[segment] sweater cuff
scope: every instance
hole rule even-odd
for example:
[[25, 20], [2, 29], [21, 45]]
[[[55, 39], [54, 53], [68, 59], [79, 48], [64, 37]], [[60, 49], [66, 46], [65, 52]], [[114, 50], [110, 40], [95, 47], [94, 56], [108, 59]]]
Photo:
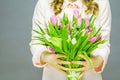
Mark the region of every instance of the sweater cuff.
[[[94, 56], [101, 56], [103, 58], [103, 62], [102, 69], [96, 73], [100, 73], [103, 72], [104, 69], [106, 64], [107, 64], [108, 57], [110, 53], [110, 48], [109, 49], [108, 45], [105, 44], [100, 44], [102, 45], [99, 45], [97, 49], [94, 50], [91, 54]], [[110, 46], [110, 43], [109, 45]]]

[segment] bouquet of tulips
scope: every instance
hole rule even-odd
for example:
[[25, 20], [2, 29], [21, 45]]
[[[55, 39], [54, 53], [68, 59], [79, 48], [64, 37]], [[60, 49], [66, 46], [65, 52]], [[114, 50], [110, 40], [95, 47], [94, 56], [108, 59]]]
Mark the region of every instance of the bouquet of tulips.
[[[46, 30], [43, 30], [40, 25], [36, 23], [36, 24], [39, 28], [39, 30], [35, 30], [35, 29], [32, 30], [38, 34], [38, 36], [33, 36], [34, 41], [35, 40], [38, 40], [42, 42], [43, 42], [43, 44], [37, 43], [34, 45], [43, 45], [47, 47], [49, 47], [50, 50], [55, 52], [55, 54], [63, 54], [67, 56], [67, 58], [60, 58], [65, 61], [69, 61], [71, 62], [75, 60], [76, 61], [80, 61], [84, 60], [77, 55], [80, 54], [84, 54], [90, 63], [92, 67], [93, 65], [93, 64], [90, 57], [90, 53], [95, 49], [97, 48], [99, 44], [103, 44], [106, 40], [102, 38], [101, 31], [101, 26], [97, 28], [94, 24], [96, 18], [92, 15], [90, 18], [86, 17], [86, 18], [81, 17], [82, 14], [79, 13], [79, 11], [75, 10], [73, 16], [72, 20], [69, 20], [66, 14], [64, 13], [65, 14], [61, 17], [52, 15], [50, 18], [50, 20], [47, 25]], [[78, 72], [72, 71], [72, 67], [73, 68], [80, 68], [84, 66], [77, 64], [70, 63], [72, 64], [65, 64], [61, 66], [63, 66], [71, 69], [70, 71], [67, 71], [68, 76], [68, 80], [78, 80], [78, 76], [80, 75], [80, 72]]]

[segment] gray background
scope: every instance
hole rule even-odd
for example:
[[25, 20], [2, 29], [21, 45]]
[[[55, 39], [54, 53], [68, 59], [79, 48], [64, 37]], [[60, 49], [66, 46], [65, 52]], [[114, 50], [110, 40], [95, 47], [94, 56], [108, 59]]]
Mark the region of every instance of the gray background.
[[[0, 80], [41, 80], [42, 76], [42, 69], [38, 68], [35, 68], [32, 63], [32, 56], [29, 49], [29, 45], [28, 45], [30, 40], [31, 34], [32, 22], [31, 22], [34, 9], [37, 0], [0, 0]], [[119, 76], [120, 70], [120, 66], [119, 62], [120, 60], [119, 56], [120, 52], [119, 53], [120, 47], [120, 37], [119, 33], [120, 27], [120, 14], [119, 7], [120, 0], [112, 0], [110, 1], [112, 13], [113, 20], [112, 18], [112, 23], [111, 42], [111, 53], [109, 57], [108, 63], [103, 73], [103, 80], [115, 80], [113, 79], [119, 80], [120, 78], [120, 74]]]

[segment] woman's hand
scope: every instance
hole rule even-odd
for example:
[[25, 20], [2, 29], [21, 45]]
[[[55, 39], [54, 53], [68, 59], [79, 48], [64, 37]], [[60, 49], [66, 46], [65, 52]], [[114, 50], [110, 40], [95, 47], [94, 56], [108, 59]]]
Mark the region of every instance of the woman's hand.
[[92, 69], [92, 68], [88, 60], [85, 56], [85, 55], [80, 54], [79, 56], [78, 54], [79, 57], [84, 59], [84, 61], [72, 61], [73, 64], [79, 64], [83, 66], [84, 67], [72, 69], [75, 71], [80, 71], [81, 73], [78, 78], [78, 80], [82, 78], [84, 76], [85, 72], [91, 69]]
[[61, 65], [64, 64], [70, 64], [70, 62], [66, 61], [60, 60], [60, 58], [66, 58], [66, 56], [62, 54], [57, 54], [51, 53], [47, 51], [45, 51], [41, 54], [41, 58], [40, 58], [42, 63], [45, 63], [43, 64], [47, 63], [51, 65], [56, 68], [62, 72], [66, 74], [65, 71], [70, 70], [69, 68], [66, 68]]
[[103, 63], [104, 62], [102, 57], [100, 56], [92, 56], [91, 58], [94, 65], [94, 70], [97, 72], [102, 71]]
[[[78, 78], [78, 79], [82, 78], [87, 71], [91, 69], [93, 69], [85, 55], [81, 54], [79, 55], [77, 55], [85, 60], [83, 61], [72, 61], [73, 64], [79, 64], [84, 66], [81, 68], [74, 68], [71, 70], [76, 71], [80, 71], [81, 73], [79, 77]], [[95, 56], [91, 55], [91, 58], [94, 65], [94, 70], [97, 72], [101, 71], [103, 64], [103, 58], [100, 56]]]
[[[91, 69], [92, 69], [92, 68], [88, 60], [85, 55], [82, 54], [78, 55], [80, 57], [84, 59], [84, 61], [72, 61], [73, 64], [79, 64], [84, 66], [81, 68], [74, 68], [70, 69], [62, 66], [62, 64], [70, 64], [72, 63], [68, 61], [64, 61], [59, 58], [66, 58], [66, 56], [62, 54], [57, 54], [51, 53], [47, 51], [44, 51], [42, 54], [40, 60], [41, 58], [41, 62], [50, 64], [51, 65], [56, 68], [60, 71], [66, 74], [66, 71], [72, 70], [73, 71], [78, 71], [82, 72], [79, 77], [79, 79], [83, 77], [85, 73], [86, 72]], [[101, 71], [103, 63], [103, 60], [101, 56], [91, 56], [92, 61], [94, 65], [94, 70], [97, 72]]]
[[[81, 54], [79, 55], [77, 55], [85, 60], [83, 61], [72, 61], [73, 64], [79, 64], [84, 66], [81, 68], [76, 68], [72, 70], [77, 71], [78, 71], [82, 72], [78, 78], [79, 78], [79, 79], [83, 77], [86, 72], [91, 69], [92, 69], [92, 67], [89, 62], [85, 55]], [[91, 56], [92, 61], [94, 65], [94, 70], [97, 72], [101, 71], [103, 64], [103, 58], [100, 56]]]

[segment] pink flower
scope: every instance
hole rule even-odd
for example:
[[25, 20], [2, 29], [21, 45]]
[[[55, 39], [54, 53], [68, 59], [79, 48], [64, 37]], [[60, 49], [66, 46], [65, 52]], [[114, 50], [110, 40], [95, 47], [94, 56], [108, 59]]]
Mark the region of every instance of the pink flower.
[[77, 20], [77, 25], [80, 26], [82, 21], [82, 20], [80, 16]]
[[87, 34], [90, 34], [90, 32], [88, 28], [86, 31]]
[[86, 26], [89, 26], [90, 22], [89, 18], [87, 16], [86, 21]]
[[101, 34], [98, 38], [98, 40], [101, 40], [102, 39], [102, 35]]
[[92, 30], [92, 28], [89, 28], [90, 33]]
[[77, 18], [78, 18], [79, 14], [79, 12], [76, 8], [74, 11], [74, 17]]
[[86, 33], [89, 34], [90, 34], [90, 33], [92, 30], [92, 28], [90, 28], [86, 30]]
[[94, 43], [96, 41], [96, 37], [91, 37], [90, 40], [91, 43]]
[[60, 16], [58, 16], [56, 17], [58, 22], [58, 26], [61, 27], [62, 25]]
[[54, 53], [55, 51], [53, 48], [49, 47], [47, 47], [50, 52]]
[[50, 18], [51, 21], [54, 26], [56, 23], [56, 16], [54, 15], [53, 14]]

